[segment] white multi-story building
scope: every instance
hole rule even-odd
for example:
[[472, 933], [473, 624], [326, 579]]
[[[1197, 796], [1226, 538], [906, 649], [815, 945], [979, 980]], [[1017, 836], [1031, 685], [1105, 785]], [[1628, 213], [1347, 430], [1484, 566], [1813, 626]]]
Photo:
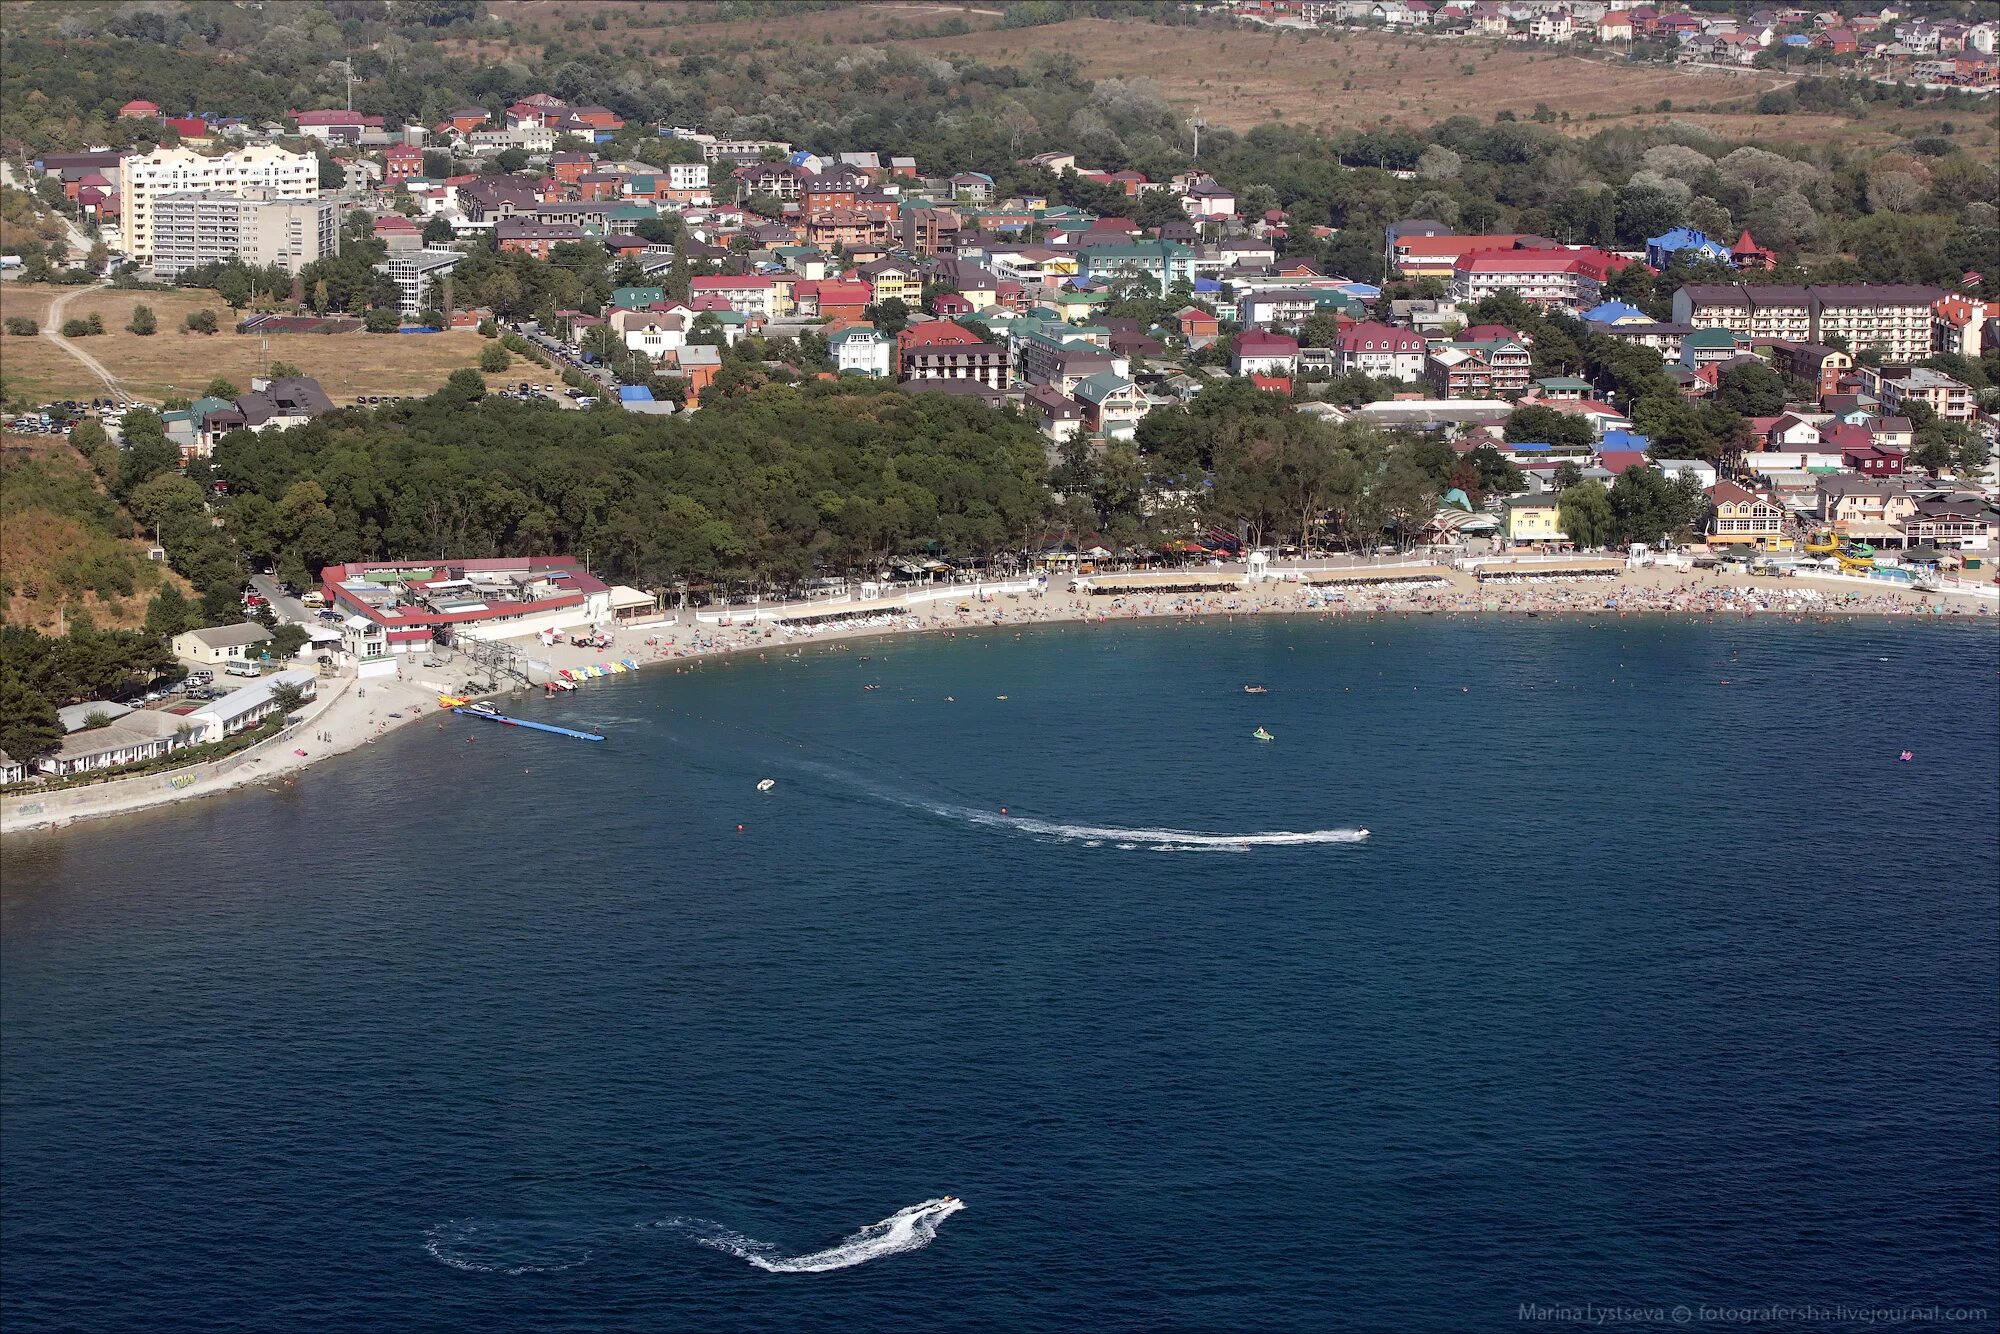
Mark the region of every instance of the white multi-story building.
[[1414, 331], [1371, 321], [1353, 325], [1342, 331], [1338, 346], [1333, 351], [1333, 367], [1344, 373], [1359, 372], [1374, 378], [1414, 381], [1424, 378], [1429, 352], [1428, 340]]
[[268, 190], [277, 198], [316, 200], [319, 194], [319, 159], [311, 153], [293, 153], [271, 146], [252, 146], [208, 158], [187, 148], [156, 148], [152, 153], [127, 155], [121, 162], [124, 197], [124, 241], [127, 252], [136, 260], [149, 263], [154, 253], [156, 208], [163, 195], [205, 192], [241, 196], [254, 189]]
[[425, 309], [425, 302], [432, 282], [443, 278], [466, 256], [460, 251], [421, 248], [391, 251], [385, 264], [377, 267], [396, 284], [399, 295], [399, 310], [406, 315], [414, 315]]
[[711, 184], [709, 163], [696, 163], [677, 162], [668, 164], [668, 183], [672, 190], [696, 190], [709, 188]]
[[871, 326], [854, 326], [830, 336], [828, 342], [839, 373], [865, 375], [875, 379], [890, 377], [894, 342], [889, 336]]
[[1822, 285], [1688, 284], [1676, 291], [1673, 303], [1674, 322], [1698, 328], [1727, 328], [1750, 337], [1823, 345], [1836, 336], [1854, 353], [1874, 347], [1886, 361], [1907, 363], [1929, 356], [1932, 349], [1932, 307], [1945, 293], [1933, 287], [1891, 284]]
[[154, 202], [153, 235], [153, 268], [156, 278], [173, 282], [183, 271], [200, 265], [237, 260], [260, 267], [278, 265], [295, 274], [305, 265], [339, 253], [339, 233], [336, 205], [332, 199], [274, 197], [270, 190], [255, 188], [238, 195], [214, 190], [160, 195]]

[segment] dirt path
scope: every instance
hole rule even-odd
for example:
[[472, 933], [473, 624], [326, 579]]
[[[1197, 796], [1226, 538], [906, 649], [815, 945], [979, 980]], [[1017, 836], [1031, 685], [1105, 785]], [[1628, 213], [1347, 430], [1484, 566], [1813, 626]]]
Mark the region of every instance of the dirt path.
[[101, 281], [90, 286], [68, 290], [51, 301], [40, 334], [82, 364], [102, 381], [112, 396], [128, 403], [139, 402], [134, 396], [125, 390], [115, 376], [99, 360], [60, 333], [66, 307], [76, 296], [104, 289], [109, 284]]

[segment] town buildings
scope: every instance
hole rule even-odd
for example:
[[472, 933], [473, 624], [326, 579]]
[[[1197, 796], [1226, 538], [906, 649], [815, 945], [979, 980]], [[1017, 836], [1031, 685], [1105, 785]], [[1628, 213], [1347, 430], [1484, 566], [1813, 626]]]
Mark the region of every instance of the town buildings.
[[234, 260], [258, 267], [278, 266], [295, 273], [305, 265], [339, 253], [338, 213], [331, 198], [284, 198], [261, 186], [238, 193], [213, 190], [162, 194], [153, 201], [153, 273], [161, 281], [174, 281], [186, 269]]
[[1698, 328], [1729, 328], [1754, 339], [1772, 339], [1825, 345], [1829, 339], [1841, 339], [1851, 353], [1874, 348], [1888, 361], [1908, 363], [1929, 356], [1933, 347], [1932, 306], [1945, 294], [1937, 289], [1914, 285], [1817, 285], [1688, 284], [1681, 287], [1673, 297], [1673, 319]]
[[251, 146], [210, 157], [186, 148], [155, 148], [150, 154], [132, 154], [121, 159], [124, 248], [136, 260], [149, 263], [154, 256], [158, 205], [162, 196], [196, 193], [242, 196], [253, 190], [268, 190], [275, 199], [314, 200], [319, 196], [319, 159], [311, 153], [292, 153], [272, 146]]

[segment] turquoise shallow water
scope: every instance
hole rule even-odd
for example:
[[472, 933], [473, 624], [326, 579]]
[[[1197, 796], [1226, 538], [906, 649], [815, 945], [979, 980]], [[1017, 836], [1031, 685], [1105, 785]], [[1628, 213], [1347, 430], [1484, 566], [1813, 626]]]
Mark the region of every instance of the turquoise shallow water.
[[597, 747], [460, 720], [417, 727], [310, 771], [296, 786], [6, 845], [0, 953], [0, 1323], [19, 1329], [1391, 1329], [1521, 1329], [1520, 1304], [1947, 1303], [2000, 1310], [1993, 1237], [2000, 1231], [2000, 644], [1991, 625], [1417, 620], [1079, 627], [892, 641], [618, 679], [521, 712], [611, 734]]

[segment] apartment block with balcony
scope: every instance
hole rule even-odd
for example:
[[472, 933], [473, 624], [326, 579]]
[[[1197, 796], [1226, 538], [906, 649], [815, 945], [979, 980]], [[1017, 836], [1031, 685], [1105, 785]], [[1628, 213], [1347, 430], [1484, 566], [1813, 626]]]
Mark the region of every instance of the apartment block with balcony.
[[339, 252], [339, 234], [336, 207], [332, 199], [274, 197], [269, 189], [253, 188], [240, 195], [219, 191], [199, 191], [161, 195], [154, 201], [152, 222], [153, 268], [156, 278], [171, 282], [192, 267], [235, 260], [260, 267], [281, 266], [293, 274], [306, 265]]
[[276, 147], [253, 146], [209, 158], [188, 148], [155, 148], [152, 153], [126, 155], [119, 163], [124, 195], [123, 237], [128, 254], [142, 263], [150, 263], [154, 255], [156, 218], [159, 201], [165, 196], [204, 193], [241, 197], [255, 190], [268, 190], [274, 198], [316, 200], [319, 195], [319, 159], [312, 153], [292, 153]]

